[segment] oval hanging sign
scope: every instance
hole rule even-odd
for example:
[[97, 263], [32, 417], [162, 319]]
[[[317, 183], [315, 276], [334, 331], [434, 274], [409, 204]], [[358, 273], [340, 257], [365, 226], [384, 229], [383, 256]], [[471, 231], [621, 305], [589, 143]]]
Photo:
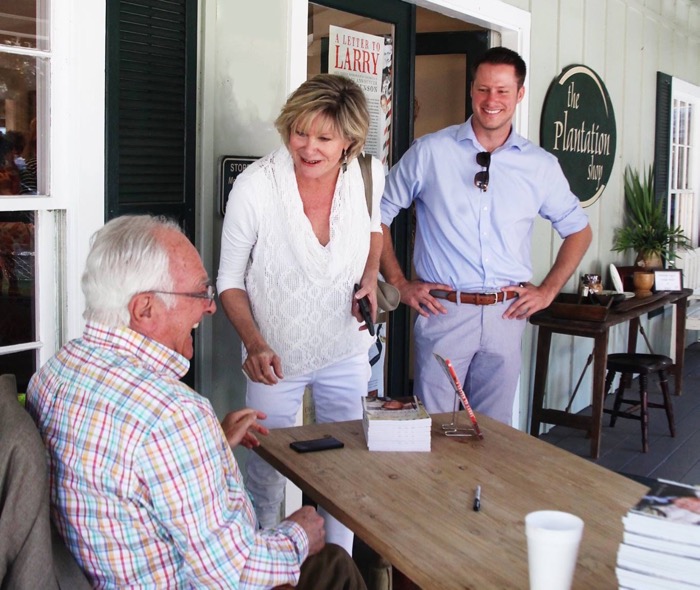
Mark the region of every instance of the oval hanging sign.
[[573, 65], [566, 67], [550, 86], [543, 107], [540, 139], [542, 147], [557, 157], [573, 192], [579, 199], [584, 207], [590, 206], [600, 198], [609, 180], [615, 157], [616, 145], [616, 123], [612, 104], [605, 85], [594, 71], [584, 65]]

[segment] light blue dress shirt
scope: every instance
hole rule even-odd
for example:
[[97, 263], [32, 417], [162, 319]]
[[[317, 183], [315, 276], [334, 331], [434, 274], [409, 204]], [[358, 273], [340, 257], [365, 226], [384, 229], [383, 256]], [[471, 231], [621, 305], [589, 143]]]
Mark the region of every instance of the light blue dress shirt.
[[476, 163], [476, 154], [484, 150], [475, 136], [470, 120], [419, 138], [389, 172], [381, 204], [382, 223], [389, 226], [398, 212], [415, 201], [417, 222], [414, 252], [414, 264], [418, 275], [423, 281], [449, 284], [456, 290], [468, 292], [488, 292], [532, 278], [531, 249], [532, 228], [538, 215], [550, 221], [562, 239], [584, 229], [589, 222], [577, 198], [572, 192], [555, 156], [512, 131], [506, 143], [491, 154], [488, 191], [483, 192], [474, 185], [474, 175], [484, 169]]

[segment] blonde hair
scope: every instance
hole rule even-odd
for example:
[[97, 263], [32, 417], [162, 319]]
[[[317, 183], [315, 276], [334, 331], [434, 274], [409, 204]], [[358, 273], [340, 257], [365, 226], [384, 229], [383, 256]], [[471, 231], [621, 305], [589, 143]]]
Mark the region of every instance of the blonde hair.
[[306, 131], [317, 114], [328, 118], [337, 132], [351, 143], [346, 153], [348, 162], [362, 151], [368, 132], [370, 119], [366, 101], [363, 91], [356, 83], [346, 77], [332, 74], [319, 74], [303, 83], [290, 95], [275, 122], [275, 126], [280, 134], [284, 143], [288, 147], [292, 131]]

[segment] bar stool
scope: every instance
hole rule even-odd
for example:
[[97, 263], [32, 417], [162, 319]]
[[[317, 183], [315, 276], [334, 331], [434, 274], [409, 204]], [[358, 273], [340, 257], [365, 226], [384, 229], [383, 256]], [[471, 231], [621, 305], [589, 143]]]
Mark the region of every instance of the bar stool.
[[[607, 360], [607, 373], [605, 385], [606, 396], [609, 393], [616, 373], [621, 373], [620, 384], [615, 393], [615, 398], [612, 410], [604, 409], [605, 413], [611, 414], [610, 426], [613, 427], [618, 417], [641, 420], [643, 452], [648, 452], [648, 408], [661, 408], [665, 409], [671, 435], [675, 438], [675, 428], [672, 403], [669, 393], [666, 370], [673, 365], [673, 360], [665, 355], [633, 353], [617, 353], [608, 355]], [[648, 374], [658, 373], [659, 382], [663, 397], [663, 403], [648, 402]], [[623, 395], [634, 374], [639, 374], [640, 400], [625, 399]], [[622, 403], [629, 404], [633, 406], [624, 410], [620, 409]], [[631, 413], [640, 407], [639, 415]]]

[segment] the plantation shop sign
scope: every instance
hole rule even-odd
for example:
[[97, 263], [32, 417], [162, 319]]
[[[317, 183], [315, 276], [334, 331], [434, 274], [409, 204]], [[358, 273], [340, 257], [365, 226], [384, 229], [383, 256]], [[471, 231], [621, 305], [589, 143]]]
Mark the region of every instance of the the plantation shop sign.
[[573, 192], [579, 199], [584, 207], [591, 205], [601, 196], [608, 182], [615, 157], [616, 143], [616, 126], [613, 108], [606, 87], [594, 71], [584, 65], [572, 65], [564, 69], [551, 85], [544, 103], [541, 122], [541, 146], [557, 157]]

